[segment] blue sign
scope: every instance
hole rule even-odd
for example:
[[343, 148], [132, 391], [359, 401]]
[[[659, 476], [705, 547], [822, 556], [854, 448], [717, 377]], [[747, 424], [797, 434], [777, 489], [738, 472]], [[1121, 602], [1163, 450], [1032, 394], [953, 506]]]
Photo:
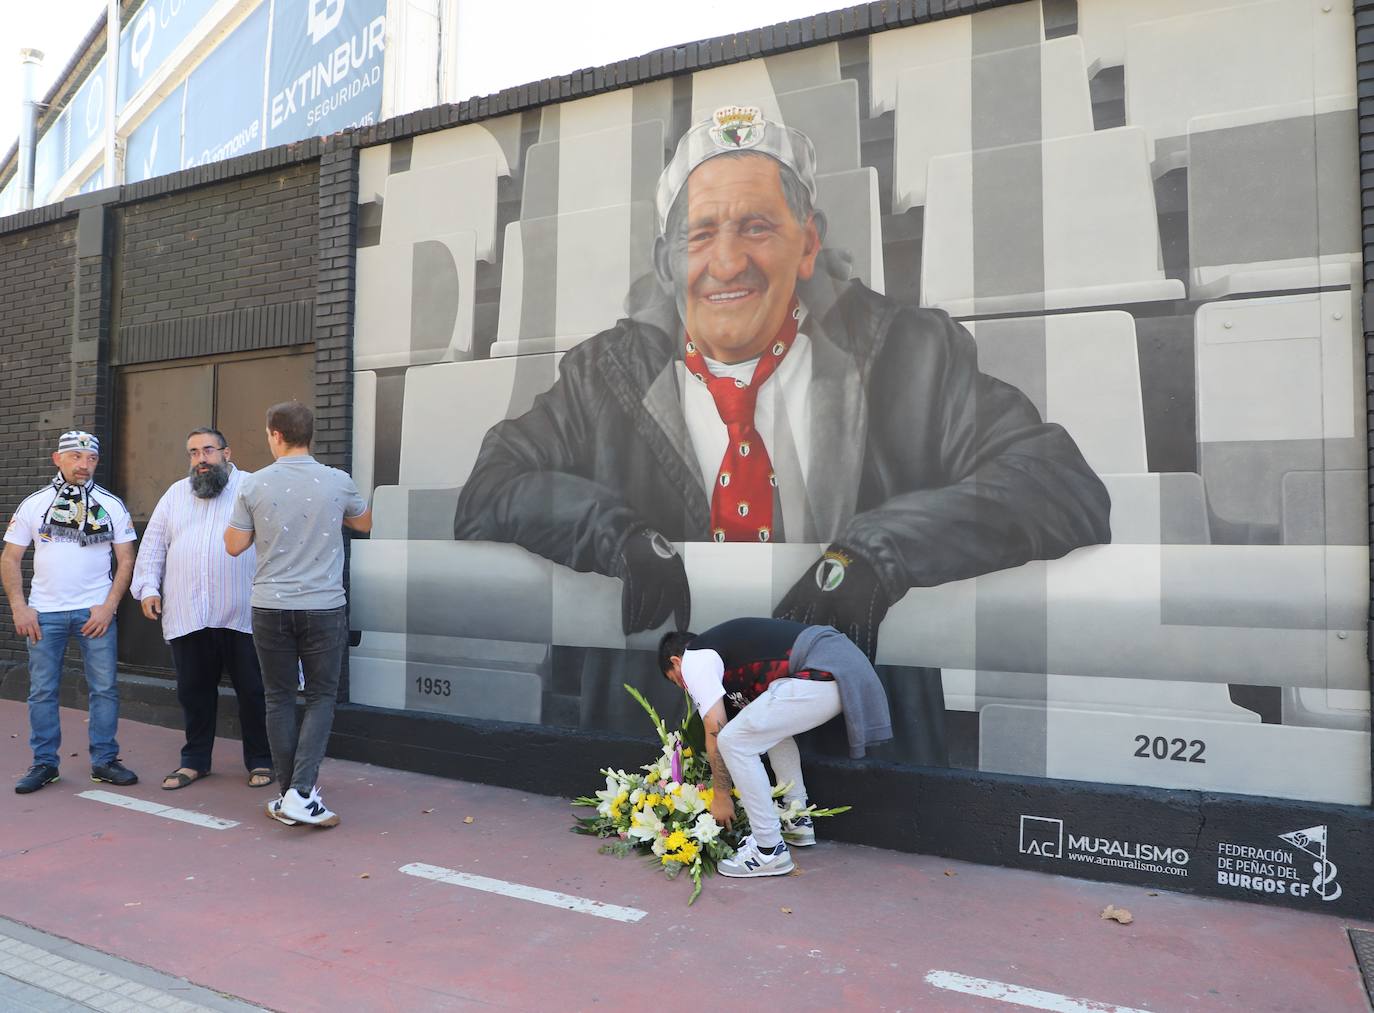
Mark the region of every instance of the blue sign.
[[279, 0], [274, 11], [268, 106], [268, 145], [276, 145], [376, 122], [380, 115], [386, 22], [386, 0]]
[[104, 187], [104, 168], [102, 166], [92, 173], [80, 187], [78, 193], [89, 193]]
[[[265, 146], [262, 120], [262, 88], [252, 84], [263, 80], [269, 23], [269, 7], [265, 4], [257, 9], [209, 54], [188, 78], [183, 134], [182, 169], [258, 150]], [[293, 2], [281, 6], [297, 6]]]
[[68, 108], [72, 114], [71, 122], [70, 153], [73, 162], [88, 151], [91, 146], [102, 142], [105, 122], [106, 80], [105, 65], [103, 60], [88, 76], [69, 103]]
[[181, 167], [181, 135], [183, 103], [186, 90], [184, 84], [164, 100], [128, 137], [125, 164], [125, 182], [137, 182], [176, 171]]
[[19, 195], [18, 178], [17, 173], [11, 176], [10, 180], [0, 192], [0, 217], [16, 213], [19, 209]]
[[146, 81], [151, 79], [180, 43], [190, 35], [213, 5], [214, 0], [148, 0], [121, 32], [119, 49], [120, 69], [118, 80], [118, 107], [122, 111], [132, 96], [136, 94]]
[[34, 166], [34, 206], [38, 207], [48, 202], [56, 184], [68, 165], [68, 140], [70, 107], [62, 111], [54, 122], [39, 140], [36, 147]]

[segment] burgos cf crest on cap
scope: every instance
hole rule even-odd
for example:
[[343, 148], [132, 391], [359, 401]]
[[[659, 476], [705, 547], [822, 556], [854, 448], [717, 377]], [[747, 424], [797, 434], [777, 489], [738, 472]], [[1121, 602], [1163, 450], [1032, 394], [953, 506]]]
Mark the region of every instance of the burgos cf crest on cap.
[[708, 132], [716, 146], [725, 150], [743, 150], [757, 145], [764, 135], [764, 122], [761, 109], [751, 106], [728, 106], [717, 110], [713, 117], [713, 125]]

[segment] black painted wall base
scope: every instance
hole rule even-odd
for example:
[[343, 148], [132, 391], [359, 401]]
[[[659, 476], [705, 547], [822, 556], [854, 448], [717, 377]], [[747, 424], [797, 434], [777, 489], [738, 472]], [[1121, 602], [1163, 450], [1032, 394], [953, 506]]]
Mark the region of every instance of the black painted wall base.
[[[819, 758], [808, 762], [807, 779], [812, 796], [829, 804], [851, 804], [854, 811], [826, 823], [825, 835], [832, 839], [982, 863], [1363, 917], [1374, 915], [1374, 809], [1256, 797], [1042, 779]], [[649, 739], [342, 705], [337, 711], [329, 756], [570, 798], [596, 789], [601, 767], [632, 769], [652, 759], [655, 744]], [[171, 680], [121, 677], [123, 717], [179, 728], [182, 720]], [[27, 691], [27, 672], [20, 666], [0, 676], [0, 697], [22, 701]], [[222, 687], [220, 735], [237, 736], [237, 707], [232, 692]], [[62, 705], [85, 708], [84, 687], [79, 676], [64, 678]]]

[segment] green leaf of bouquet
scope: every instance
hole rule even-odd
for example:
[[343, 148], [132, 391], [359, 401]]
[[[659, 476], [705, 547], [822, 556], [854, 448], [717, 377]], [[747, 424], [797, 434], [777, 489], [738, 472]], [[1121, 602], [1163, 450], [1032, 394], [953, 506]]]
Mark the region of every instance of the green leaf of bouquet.
[[693, 750], [694, 756], [705, 758], [706, 752], [706, 741], [704, 725], [701, 715], [689, 704], [689, 710], [683, 726], [683, 739], [686, 745]]
[[623, 684], [625, 689], [640, 705], [646, 712], [653, 722], [662, 744], [666, 748], [668, 741], [668, 736], [664, 724], [655, 709], [639, 691], [629, 684]]
[[811, 816], [816, 817], [827, 817], [842, 814], [851, 810], [852, 806], [847, 805], [843, 806], [824, 809], [816, 809], [811, 812]]

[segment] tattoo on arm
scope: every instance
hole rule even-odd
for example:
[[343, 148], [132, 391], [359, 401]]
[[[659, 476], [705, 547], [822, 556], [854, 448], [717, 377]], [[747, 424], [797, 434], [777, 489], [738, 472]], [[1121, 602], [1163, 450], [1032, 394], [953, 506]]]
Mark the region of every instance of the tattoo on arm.
[[708, 758], [713, 777], [712, 786], [716, 792], [729, 792], [733, 787], [733, 782], [727, 767], [721, 755], [717, 744], [713, 741], [708, 752]]

